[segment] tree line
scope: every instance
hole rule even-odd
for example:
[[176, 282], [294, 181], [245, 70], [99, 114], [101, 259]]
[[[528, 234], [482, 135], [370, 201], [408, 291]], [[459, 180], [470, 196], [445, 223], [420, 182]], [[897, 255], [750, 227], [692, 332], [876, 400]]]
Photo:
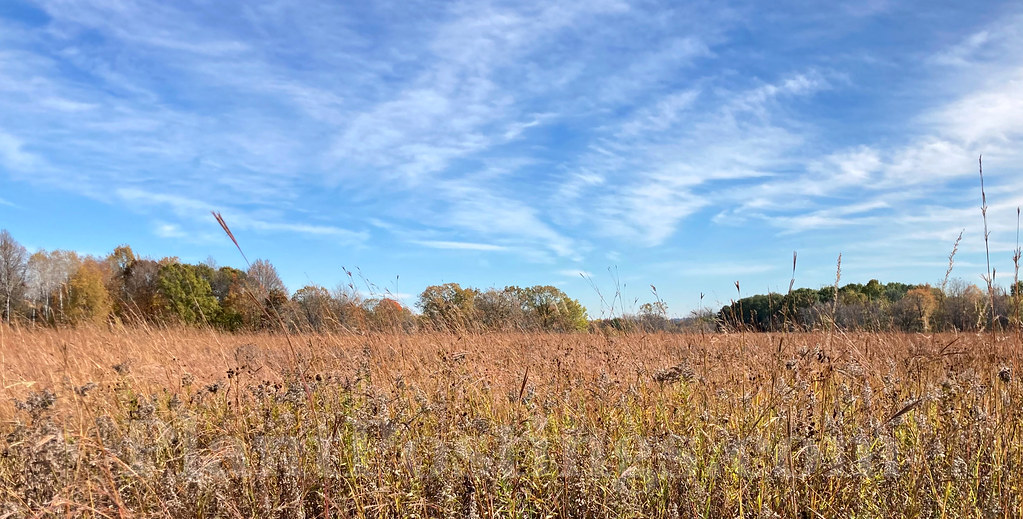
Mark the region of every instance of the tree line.
[[836, 326], [844, 330], [921, 332], [942, 331], [976, 331], [988, 329], [992, 326], [1003, 329], [1020, 324], [1020, 287], [1023, 283], [1017, 282], [1008, 292], [994, 286], [991, 293], [959, 279], [947, 280], [937, 287], [926, 284], [911, 285], [897, 282], [884, 283], [872, 278], [867, 284], [851, 283], [840, 287], [828, 286], [819, 289], [799, 288], [784, 294], [777, 293], [759, 294], [734, 301], [720, 309], [714, 317], [720, 328], [730, 330], [742, 329], [755, 331], [814, 330]]
[[137, 256], [130, 246], [122, 245], [105, 257], [84, 256], [67, 250], [39, 251], [31, 254], [4, 229], [0, 233], [0, 315], [4, 322], [20, 321], [53, 326], [119, 322], [133, 324], [208, 326], [230, 331], [259, 330], [328, 332], [332, 331], [411, 330], [476, 331], [500, 330], [549, 331], [585, 331], [589, 324], [585, 307], [554, 286], [542, 286], [479, 290], [452, 283], [426, 288], [416, 301], [421, 313], [417, 314], [393, 297], [363, 297], [356, 288], [351, 272], [347, 272], [350, 281], [332, 290], [311, 284], [290, 294], [271, 262], [257, 259], [244, 270], [216, 265], [212, 260], [199, 264], [189, 264], [172, 257], [156, 260]]
[[845, 330], [923, 332], [936, 331], [972, 331], [1020, 324], [1020, 282], [1007, 292], [996, 287], [992, 294], [962, 280], [945, 281], [940, 287], [873, 280], [817, 289], [800, 288], [784, 293], [759, 294], [738, 299], [716, 311], [702, 308], [685, 319], [669, 319], [667, 306], [661, 299], [640, 305], [637, 313], [591, 321], [584, 306], [554, 286], [488, 288], [484, 290], [451, 283], [427, 287], [416, 299], [417, 314], [391, 296], [365, 297], [356, 289], [353, 276], [333, 290], [310, 284], [290, 294], [271, 262], [257, 259], [244, 270], [213, 263], [189, 264], [172, 257], [156, 260], [137, 256], [130, 246], [122, 245], [105, 257], [84, 256], [67, 250], [39, 251], [31, 254], [5, 230], [0, 230], [0, 317], [5, 322], [20, 321], [52, 326], [119, 322], [133, 324], [208, 326], [230, 331], [260, 330], [313, 331], [429, 330], [464, 332], [505, 331], [615, 331], [683, 332], [817, 330], [836, 326]]

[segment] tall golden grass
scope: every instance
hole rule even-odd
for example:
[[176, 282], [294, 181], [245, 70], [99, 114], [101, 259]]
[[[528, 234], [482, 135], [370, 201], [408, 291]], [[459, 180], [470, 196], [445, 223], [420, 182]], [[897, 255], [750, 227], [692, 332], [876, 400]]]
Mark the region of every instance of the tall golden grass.
[[0, 337], [2, 452], [0, 459], [0, 517], [54, 516], [119, 517], [1022, 517], [1023, 451], [1019, 345], [1010, 338], [990, 335], [823, 334], [597, 335], [512, 334], [228, 335], [200, 329], [2, 329]]

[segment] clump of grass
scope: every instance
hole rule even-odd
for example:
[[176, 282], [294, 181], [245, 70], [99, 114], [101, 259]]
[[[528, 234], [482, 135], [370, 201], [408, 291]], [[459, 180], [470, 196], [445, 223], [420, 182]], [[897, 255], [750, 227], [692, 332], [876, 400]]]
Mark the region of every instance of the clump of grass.
[[531, 334], [301, 335], [286, 340], [278, 335], [224, 335], [202, 330], [22, 330], [4, 335], [0, 501], [11, 516], [300, 517], [490, 517], [499, 516], [614, 517], [1019, 516], [1023, 453], [1019, 424], [1019, 351], [1007, 341], [988, 342], [976, 336], [873, 334], [626, 335], [615, 337]]

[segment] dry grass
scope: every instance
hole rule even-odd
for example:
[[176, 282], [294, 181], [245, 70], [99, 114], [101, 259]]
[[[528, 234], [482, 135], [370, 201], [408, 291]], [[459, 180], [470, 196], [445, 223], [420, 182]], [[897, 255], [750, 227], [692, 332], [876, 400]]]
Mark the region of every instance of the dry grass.
[[812, 334], [762, 335], [444, 335], [290, 336], [221, 334], [192, 330], [3, 330], [0, 358], [3, 455], [0, 459], [0, 517], [42, 516], [287, 517], [476, 516], [557, 517], [1019, 517], [1023, 490], [1023, 451], [1019, 344], [987, 335]]

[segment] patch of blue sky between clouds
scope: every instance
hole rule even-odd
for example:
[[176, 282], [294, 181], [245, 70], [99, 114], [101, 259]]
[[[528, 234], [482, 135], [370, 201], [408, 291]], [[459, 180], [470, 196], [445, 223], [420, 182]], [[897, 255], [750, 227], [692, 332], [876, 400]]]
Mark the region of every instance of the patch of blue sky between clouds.
[[[796, 285], [818, 286], [832, 281], [835, 257], [845, 251], [848, 276], [879, 272], [895, 281], [934, 282], [945, 274], [940, 264], [965, 228], [957, 275], [976, 282], [983, 246], [976, 156], [984, 153], [994, 260], [1000, 272], [1010, 272], [1017, 208], [1023, 198], [1023, 9], [1017, 2], [836, 2], [809, 6], [803, 3], [582, 1], [574, 2], [206, 2], [11, 0], [0, 5], [0, 187], [0, 218], [18, 239], [51, 249], [68, 246], [26, 211], [56, 190], [129, 219], [122, 242], [144, 244], [149, 255], [238, 262], [208, 212], [221, 211], [256, 256], [275, 260], [290, 288], [343, 281], [340, 264], [360, 264], [374, 281], [401, 276], [403, 294], [443, 280], [484, 287], [506, 284], [557, 283], [593, 308], [600, 308], [596, 288], [633, 286], [641, 303], [651, 283], [678, 315], [696, 307], [701, 292], [726, 303], [733, 277], [756, 289], [787, 287], [791, 250], [801, 251]], [[63, 209], [86, 224], [91, 215]]]

